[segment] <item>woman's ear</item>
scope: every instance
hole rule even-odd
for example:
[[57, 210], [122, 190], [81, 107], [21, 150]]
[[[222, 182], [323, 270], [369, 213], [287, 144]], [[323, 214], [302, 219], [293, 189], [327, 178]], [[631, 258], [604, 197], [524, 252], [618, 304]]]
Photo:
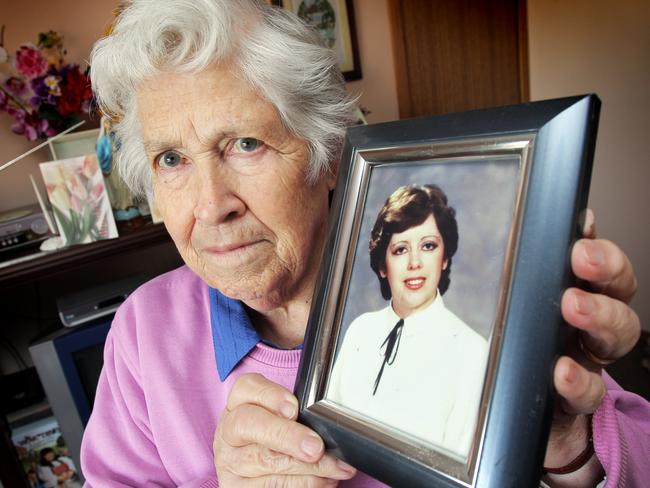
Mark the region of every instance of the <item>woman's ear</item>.
[[444, 259], [442, 265], [442, 270], [446, 270], [448, 265], [448, 260], [446, 259]]
[[386, 279], [387, 277], [387, 276], [386, 272], [384, 268], [381, 268], [379, 271], [380, 276], [382, 279]]

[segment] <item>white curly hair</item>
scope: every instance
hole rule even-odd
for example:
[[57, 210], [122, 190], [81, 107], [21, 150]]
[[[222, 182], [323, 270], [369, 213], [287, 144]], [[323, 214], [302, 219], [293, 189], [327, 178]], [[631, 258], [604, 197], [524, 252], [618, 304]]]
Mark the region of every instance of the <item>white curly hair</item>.
[[180, 72], [199, 72], [222, 60], [230, 60], [240, 71], [242, 78], [274, 105], [287, 129], [308, 143], [311, 154], [308, 181], [313, 182], [330, 170], [332, 163], [338, 156], [346, 127], [353, 118], [356, 103], [346, 92], [335, 54], [323, 45], [317, 34], [292, 13], [257, 0], [132, 0], [119, 16], [111, 34], [96, 43], [91, 54], [91, 79], [96, 98], [102, 111], [114, 119], [120, 148], [117, 152], [117, 167], [124, 180], [134, 193], [142, 194], [151, 192], [151, 176], [137, 118], [136, 91], [140, 83], [164, 70], [176, 70]]

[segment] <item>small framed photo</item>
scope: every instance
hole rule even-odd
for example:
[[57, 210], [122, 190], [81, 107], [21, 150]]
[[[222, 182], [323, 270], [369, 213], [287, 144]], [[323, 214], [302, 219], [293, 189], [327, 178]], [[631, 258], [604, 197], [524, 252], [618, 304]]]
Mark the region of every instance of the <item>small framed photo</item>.
[[57, 226], [64, 246], [89, 243], [101, 240], [117, 238], [118, 233], [104, 179], [95, 154], [88, 155], [41, 163], [39, 165]]
[[574, 281], [569, 266], [570, 247], [579, 236], [587, 199], [600, 103], [594, 94], [483, 110], [350, 128], [346, 137], [332, 207], [329, 235], [314, 297], [296, 389], [302, 422], [317, 430], [334, 454], [366, 473], [395, 487], [535, 486], [540, 479], [553, 406], [552, 375], [554, 361], [562, 350], [566, 333], [559, 306], [562, 293]]
[[362, 78], [361, 68], [359, 58], [353, 2], [352, 0], [270, 0], [271, 4], [282, 7], [294, 13], [316, 29], [321, 36], [325, 44], [336, 52], [338, 58], [341, 71], [346, 81], [358, 80]]

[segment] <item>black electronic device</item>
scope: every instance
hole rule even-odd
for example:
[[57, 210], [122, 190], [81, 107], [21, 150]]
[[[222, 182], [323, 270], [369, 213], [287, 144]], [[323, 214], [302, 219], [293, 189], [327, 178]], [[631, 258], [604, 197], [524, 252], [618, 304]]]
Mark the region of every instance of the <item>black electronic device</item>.
[[46, 397], [35, 368], [31, 367], [11, 374], [0, 377], [0, 391], [2, 391], [2, 395], [0, 395], [0, 411], [4, 414], [6, 414], [20, 410], [43, 401]]
[[6, 211], [0, 212], [0, 252], [36, 245], [51, 236], [46, 219], [41, 210], [38, 204], [34, 204]]
[[67, 327], [74, 327], [114, 313], [122, 302], [127, 298], [130, 293], [147, 280], [147, 277], [141, 274], [137, 274], [106, 283], [61, 297], [57, 299], [57, 305], [61, 322]]

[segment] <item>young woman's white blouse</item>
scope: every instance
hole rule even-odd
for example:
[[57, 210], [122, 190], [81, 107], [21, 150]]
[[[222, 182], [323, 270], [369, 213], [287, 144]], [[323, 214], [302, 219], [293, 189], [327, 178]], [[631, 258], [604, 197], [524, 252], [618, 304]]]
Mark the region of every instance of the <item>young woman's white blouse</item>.
[[327, 398], [372, 420], [402, 432], [432, 446], [436, 450], [461, 461], [465, 460], [470, 449], [476, 424], [486, 369], [488, 346], [487, 340], [445, 307], [439, 292], [437, 297], [428, 308], [406, 317], [394, 362], [385, 366], [377, 391], [373, 396], [374, 383], [384, 358], [382, 344], [399, 319], [390, 305], [378, 311], [363, 314], [353, 321], [346, 333], [335, 361], [327, 392]]

